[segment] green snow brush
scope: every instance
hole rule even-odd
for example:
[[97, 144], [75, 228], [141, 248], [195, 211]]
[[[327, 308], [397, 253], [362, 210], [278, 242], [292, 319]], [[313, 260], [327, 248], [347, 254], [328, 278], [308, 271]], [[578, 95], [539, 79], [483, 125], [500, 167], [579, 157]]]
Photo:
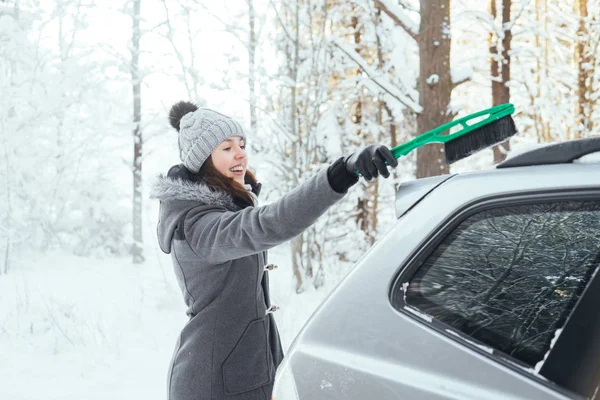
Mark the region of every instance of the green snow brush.
[[[420, 135], [410, 141], [390, 149], [395, 157], [405, 156], [414, 149], [430, 143], [445, 143], [445, 157], [448, 164], [452, 163], [467, 157], [476, 152], [502, 142], [517, 133], [516, 127], [511, 115], [516, 110], [513, 104], [507, 103], [484, 110], [469, 115], [450, 122]], [[450, 134], [451, 130], [460, 125], [461, 129]]]

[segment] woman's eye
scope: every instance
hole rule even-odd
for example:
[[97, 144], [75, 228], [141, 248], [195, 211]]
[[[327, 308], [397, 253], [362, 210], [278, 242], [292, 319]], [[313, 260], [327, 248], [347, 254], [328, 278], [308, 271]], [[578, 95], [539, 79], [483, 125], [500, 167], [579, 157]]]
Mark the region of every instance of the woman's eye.
[[229, 151], [231, 148], [232, 147], [227, 147], [223, 149], [225, 151]]
[[245, 145], [241, 145], [243, 146], [240, 146], [240, 148], [245, 150], [246, 146]]

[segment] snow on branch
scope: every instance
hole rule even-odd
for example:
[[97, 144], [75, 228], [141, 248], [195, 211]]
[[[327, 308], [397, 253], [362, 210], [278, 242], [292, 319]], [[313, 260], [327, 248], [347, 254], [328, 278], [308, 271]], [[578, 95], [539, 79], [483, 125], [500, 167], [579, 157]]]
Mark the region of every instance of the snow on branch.
[[460, 12], [453, 18], [453, 22], [463, 19], [468, 20], [474, 20], [478, 22], [481, 22], [483, 27], [489, 32], [494, 32], [497, 30], [493, 19], [489, 13], [482, 11], [468, 9]]
[[356, 51], [348, 46], [334, 39], [330, 42], [339, 49], [355, 62], [367, 76], [372, 81], [384, 92], [388, 94], [416, 113], [421, 113], [424, 109], [407, 95], [403, 93], [388, 80], [384, 78], [375, 70], [370, 66], [367, 63]]
[[407, 16], [402, 8], [393, 2], [389, 0], [374, 0], [374, 4], [376, 8], [386, 13], [393, 21], [407, 32], [412, 38], [416, 40], [420, 29], [420, 26]]
[[453, 89], [462, 84], [471, 80], [473, 75], [473, 71], [470, 65], [469, 65], [459, 67], [455, 67], [451, 69], [451, 73], [452, 87]]
[[528, 1], [523, 1], [522, 0], [520, 9], [517, 12], [511, 19], [511, 21], [504, 27], [502, 28], [506, 31], [511, 30], [515, 24], [521, 16], [531, 1], [532, 0], [526, 0]]
[[283, 30], [288, 39], [292, 42], [296, 42], [293, 36], [285, 22], [283, 21], [279, 12], [276, 6], [272, 0], [269, 1], [275, 13], [275, 14], [280, 26]]

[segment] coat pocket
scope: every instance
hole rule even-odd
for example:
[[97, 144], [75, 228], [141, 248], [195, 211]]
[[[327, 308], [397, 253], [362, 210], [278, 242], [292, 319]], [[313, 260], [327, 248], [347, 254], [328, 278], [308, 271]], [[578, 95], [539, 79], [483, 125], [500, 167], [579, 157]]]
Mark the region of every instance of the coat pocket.
[[270, 383], [271, 379], [270, 369], [270, 358], [267, 339], [266, 326], [266, 319], [262, 318], [250, 322], [236, 345], [224, 362], [222, 368], [225, 393], [231, 395], [242, 393]]

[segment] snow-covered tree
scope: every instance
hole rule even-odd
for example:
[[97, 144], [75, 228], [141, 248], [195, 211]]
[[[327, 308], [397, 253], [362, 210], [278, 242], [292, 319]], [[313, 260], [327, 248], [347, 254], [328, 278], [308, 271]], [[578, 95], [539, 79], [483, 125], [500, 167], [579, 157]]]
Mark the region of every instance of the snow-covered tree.
[[[276, 7], [275, 11], [278, 24], [277, 46], [279, 50], [281, 66], [278, 79], [279, 83], [276, 96], [268, 107], [271, 118], [271, 133], [273, 140], [269, 146], [267, 158], [271, 159], [270, 166], [280, 183], [278, 193], [282, 194], [298, 185], [301, 181], [314, 172], [315, 168], [328, 159], [324, 143], [327, 139], [322, 122], [322, 113], [327, 101], [327, 55], [323, 31], [326, 20], [323, 16], [327, 10], [310, 0], [295, 0], [294, 2], [282, 3]], [[322, 245], [316, 237], [324, 227], [317, 224], [292, 240], [292, 267], [296, 283], [296, 292], [304, 291], [305, 278], [313, 279], [316, 271], [313, 264]], [[313, 24], [321, 25], [321, 29], [313, 29]]]
[[82, 2], [72, 3], [57, 2], [48, 10], [36, 8], [27, 2], [21, 2], [18, 9], [3, 9], [0, 15], [0, 36], [3, 42], [0, 64], [2, 93], [0, 116], [1, 127], [0, 178], [3, 195], [1, 199], [2, 236], [4, 271], [9, 269], [12, 250], [25, 248], [44, 249], [59, 247], [81, 254], [121, 254], [128, 249], [124, 237], [128, 225], [123, 218], [122, 192], [112, 176], [122, 161], [118, 154], [113, 153], [115, 134], [121, 127], [117, 121], [122, 104], [107, 90], [102, 63], [95, 62], [88, 47], [82, 43], [81, 36], [91, 4]]
[[[491, 29], [489, 38], [490, 44], [492, 100], [492, 105], [494, 106], [510, 102], [510, 80], [511, 56], [510, 56], [512, 36], [512, 25], [511, 14], [512, 0], [502, 0], [499, 5], [496, 0], [490, 0], [490, 12], [493, 26], [497, 28], [492, 30]], [[508, 151], [510, 150], [510, 143], [508, 140], [494, 147], [493, 151], [494, 157], [494, 163], [498, 163], [504, 160]], [[495, 23], [499, 16], [500, 24]]]
[[141, 90], [141, 77], [139, 64], [141, 35], [140, 30], [141, 8], [141, 0], [133, 0], [133, 4], [131, 16], [132, 22], [131, 65], [131, 78], [133, 97], [133, 142], [134, 146], [132, 172], [133, 170], [133, 191], [132, 214], [133, 238], [132, 251], [133, 263], [138, 264], [144, 261], [143, 251], [142, 218], [142, 166], [143, 136], [141, 126], [142, 101]]
[[[409, 35], [418, 44], [419, 64], [418, 81], [417, 85], [419, 104], [413, 111], [417, 113], [417, 132], [423, 133], [452, 120], [458, 111], [451, 106], [451, 95], [454, 88], [468, 80], [468, 76], [457, 78], [453, 77], [452, 71], [451, 54], [452, 32], [451, 27], [451, 0], [421, 0], [417, 6], [403, 1], [399, 4], [390, 0], [374, 0], [375, 6], [381, 10]], [[430, 145], [417, 149], [417, 167], [416, 174], [417, 178], [436, 175], [448, 172], [448, 167], [443, 160], [443, 147], [439, 145]]]
[[577, 95], [576, 118], [576, 137], [599, 134], [597, 104], [600, 85], [598, 81], [598, 73], [600, 60], [600, 22], [598, 15], [600, 8], [597, 2], [588, 2], [588, 0], [576, 0], [575, 5], [578, 15], [577, 39], [574, 56], [577, 67]]

